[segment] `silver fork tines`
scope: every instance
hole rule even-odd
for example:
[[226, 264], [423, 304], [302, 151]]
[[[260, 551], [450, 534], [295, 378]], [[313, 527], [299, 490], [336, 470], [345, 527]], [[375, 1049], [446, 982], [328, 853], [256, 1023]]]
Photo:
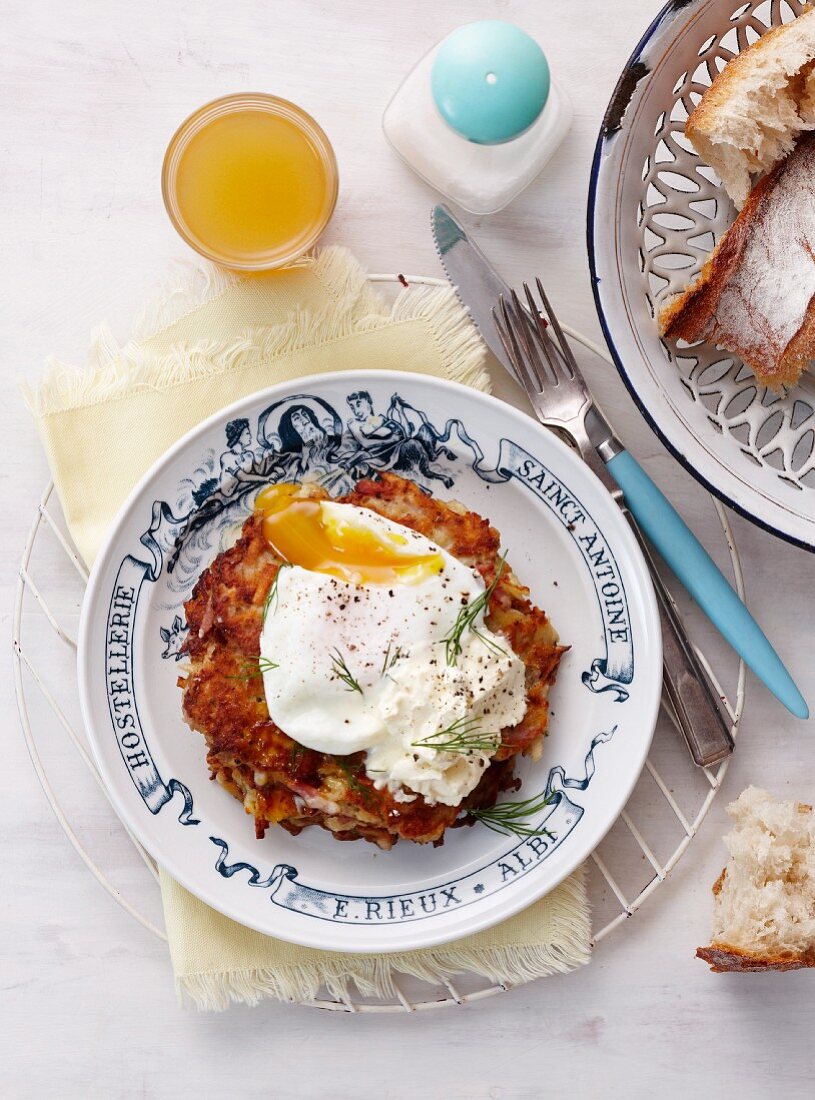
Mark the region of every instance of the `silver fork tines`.
[[522, 380], [539, 417], [547, 423], [568, 433], [580, 444], [586, 441], [585, 416], [592, 404], [592, 400], [561, 327], [553, 311], [540, 280], [536, 279], [536, 288], [542, 305], [537, 302], [529, 285], [524, 282], [523, 289], [527, 305], [523, 306], [517, 293], [512, 289], [509, 302], [502, 295], [493, 313], [496, 329], [507, 353]]
[[[576, 361], [555, 313], [550, 304], [540, 279], [536, 277], [536, 286], [549, 322], [557, 337], [559, 349], [562, 355], [565, 369], [571, 379], [580, 373]], [[543, 322], [539, 312], [535, 309], [534, 301], [527, 284], [523, 285], [531, 310], [542, 326]], [[546, 329], [542, 328], [543, 333], [548, 336]]]
[[[499, 299], [498, 309], [494, 308], [492, 312], [496, 328], [506, 352], [528, 391], [540, 393], [543, 387], [535, 359], [531, 356], [522, 354], [520, 343], [527, 347], [526, 332], [526, 324], [518, 319], [514, 311], [510, 314], [510, 307], [502, 294]], [[512, 296], [516, 303], [517, 297], [512, 290]]]

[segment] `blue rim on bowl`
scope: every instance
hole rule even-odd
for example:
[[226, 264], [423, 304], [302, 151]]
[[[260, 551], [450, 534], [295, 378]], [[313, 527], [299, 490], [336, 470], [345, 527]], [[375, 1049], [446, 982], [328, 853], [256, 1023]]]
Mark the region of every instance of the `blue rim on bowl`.
[[[609, 203], [619, 192], [621, 177], [618, 165], [609, 170], [604, 163], [614, 144], [624, 141], [631, 128], [632, 103], [643, 95], [649, 80], [674, 43], [710, 5], [713, 0], [670, 0], [658, 13], [638, 42], [622, 71], [608, 104], [595, 147], [591, 169], [587, 208], [587, 247], [593, 296], [603, 334], [619, 374], [644, 419], [673, 457], [703, 486], [735, 511], [764, 530], [802, 549], [815, 552], [815, 540], [789, 530], [760, 513], [757, 505], [745, 499], [740, 500], [714, 476], [714, 470], [723, 468], [714, 461], [708, 470], [703, 470], [682, 451], [680, 430], [672, 436], [645, 399], [625, 361], [614, 335], [614, 307], [624, 308], [621, 304], [604, 296], [604, 281], [611, 282], [616, 290], [620, 283], [616, 271], [601, 269], [600, 242], [617, 229], [616, 224], [610, 231], [607, 208], [599, 222], [601, 201]], [[778, 504], [774, 510], [779, 517], [783, 512]], [[728, 474], [722, 469], [722, 481], [728, 481]]]

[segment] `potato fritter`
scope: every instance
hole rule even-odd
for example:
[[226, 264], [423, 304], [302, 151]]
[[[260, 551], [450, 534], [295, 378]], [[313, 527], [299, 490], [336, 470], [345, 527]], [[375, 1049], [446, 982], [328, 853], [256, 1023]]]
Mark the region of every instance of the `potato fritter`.
[[[458, 806], [428, 805], [420, 794], [410, 802], [396, 802], [388, 790], [377, 790], [364, 771], [365, 752], [338, 757], [304, 748], [289, 737], [270, 719], [257, 666], [265, 599], [282, 562], [264, 537], [260, 515], [247, 518], [240, 539], [204, 570], [185, 607], [189, 633], [184, 647], [191, 668], [181, 680], [184, 720], [206, 738], [211, 776], [242, 803], [255, 820], [256, 835], [262, 838], [269, 824], [278, 824], [296, 836], [307, 825], [320, 825], [340, 840], [367, 839], [388, 850], [399, 837], [421, 843], [442, 843], [444, 831], [456, 822], [466, 823], [466, 809], [494, 804], [500, 792], [519, 785], [513, 777], [514, 756], [524, 753], [538, 759], [548, 724], [548, 694], [564, 650], [544, 612], [530, 604], [528, 594], [507, 565], [502, 571], [487, 608], [486, 625], [494, 632], [504, 635], [526, 666], [527, 711], [520, 724], [502, 731], [502, 743], [476, 789]], [[478, 572], [489, 587], [499, 567], [499, 533], [484, 519], [454, 502], [444, 503], [423, 493], [415, 483], [386, 472], [377, 480], [362, 480], [341, 502], [371, 510], [417, 531]], [[322, 490], [302, 486], [303, 496], [328, 497]]]

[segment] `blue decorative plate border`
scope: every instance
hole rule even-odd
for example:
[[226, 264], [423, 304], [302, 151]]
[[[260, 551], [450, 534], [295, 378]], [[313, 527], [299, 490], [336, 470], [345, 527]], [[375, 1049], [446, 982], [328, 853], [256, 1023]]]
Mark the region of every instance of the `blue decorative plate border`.
[[[644, 763], [659, 703], [661, 665], [658, 616], [646, 569], [629, 529], [591, 473], [557, 440], [515, 409], [464, 387], [419, 375], [375, 371], [328, 375], [279, 386], [210, 418], [173, 447], [133, 491], [97, 560], [83, 607], [79, 646], [80, 696], [96, 761], [128, 828], [182, 885], [225, 914], [270, 935], [324, 949], [363, 951], [404, 950], [448, 941], [503, 919], [552, 889], [587, 856], [616, 818]], [[554, 617], [567, 642], [581, 641], [571, 654], [566, 707], [580, 740], [565, 736], [562, 716], [539, 779], [525, 766], [525, 782], [545, 788], [551, 799], [535, 821], [540, 836], [497, 843], [483, 825], [456, 831], [453, 861], [428, 855], [425, 873], [412, 845], [383, 857], [382, 888], [377, 889], [376, 858], [368, 845], [358, 846], [360, 858], [335, 862], [317, 842], [286, 840], [285, 853], [264, 861], [276, 848], [268, 839], [250, 851], [251, 828], [233, 818], [234, 802], [225, 792], [208, 793], [206, 812], [196, 805], [202, 777], [191, 742], [184, 741], [180, 716], [174, 718], [172, 739], [150, 744], [159, 735], [153, 699], [141, 717], [138, 695], [157, 683], [163, 706], [172, 705], [173, 671], [186, 633], [182, 607], [203, 567], [235, 539], [258, 487], [275, 480], [315, 481], [337, 495], [380, 470], [396, 470], [431, 494], [436, 490], [490, 513], [489, 494], [502, 485], [515, 484], [530, 501], [529, 520], [504, 514], [513, 496], [497, 495], [508, 547], [541, 562], [538, 551], [517, 541], [543, 533], [579, 588], [580, 619], [570, 624], [561, 607]], [[579, 743], [581, 765], [566, 767], [562, 751], [572, 761]], [[459, 411], [458, 418], [434, 415], [439, 408]], [[169, 682], [156, 681], [162, 666], [172, 675]], [[147, 514], [140, 535], [137, 516]]]
[[610, 732], [597, 734], [586, 757], [583, 779], [566, 778], [562, 766], [552, 768], [547, 779], [546, 792], [551, 808], [538, 827], [539, 834], [524, 839], [512, 849], [465, 876], [456, 878], [432, 888], [391, 895], [356, 895], [322, 890], [298, 881], [298, 870], [289, 864], [277, 864], [266, 878], [262, 878], [257, 868], [246, 862], [227, 863], [229, 847], [224, 840], [211, 836], [210, 840], [221, 850], [214, 867], [223, 877], [230, 878], [238, 872], [248, 871], [247, 885], [270, 891], [270, 901], [294, 912], [336, 923], [401, 923], [426, 919], [451, 907], [462, 907], [473, 904], [481, 898], [498, 892], [531, 871], [560, 845], [578, 824], [585, 810], [567, 797], [565, 787], [585, 791], [595, 771], [594, 751], [597, 746], [609, 740], [617, 730], [615, 726]]
[[[179, 793], [184, 801], [177, 819], [182, 826], [198, 825], [189, 788], [176, 777], [164, 782], [154, 761], [140, 716], [134, 683], [136, 615], [144, 590], [164, 573], [182, 573], [190, 585], [200, 565], [200, 554], [186, 552], [191, 540], [205, 532], [210, 542], [236, 523], [236, 504], [247, 514], [249, 500], [260, 486], [282, 481], [313, 481], [340, 495], [350, 490], [358, 479], [391, 469], [416, 480], [428, 491], [436, 481], [452, 489], [458, 454], [447, 445], [455, 437], [468, 465], [481, 479], [492, 484], [515, 478], [541, 500], [572, 538], [592, 577], [604, 631], [605, 649], [582, 674], [583, 686], [592, 693], [610, 692], [617, 703], [626, 704], [634, 671], [634, 655], [625, 585], [603, 530], [568, 488], [541, 460], [511, 438], [500, 439], [498, 463], [486, 466], [483, 449], [461, 420], [453, 417], [438, 429], [425, 411], [416, 409], [395, 389], [386, 412], [377, 412], [368, 390], [353, 389], [345, 397], [353, 413], [344, 424], [335, 407], [315, 393], [301, 392], [272, 403], [259, 414], [254, 429], [247, 417], [226, 422], [224, 452], [204, 455], [195, 476], [185, 480], [174, 502], [154, 502], [150, 523], [139, 540], [147, 555], [127, 554], [120, 562], [107, 611], [105, 670], [107, 699], [111, 722], [125, 767], [147, 809], [155, 815]], [[339, 922], [420, 920], [449, 907], [468, 904], [468, 891], [478, 896], [495, 893], [548, 857], [578, 825], [584, 810], [566, 795], [566, 789], [585, 791], [595, 771], [594, 748], [611, 738], [617, 727], [596, 734], [587, 753], [583, 778], [568, 778], [562, 764], [550, 768], [545, 789], [551, 801], [538, 825], [543, 834], [523, 840], [507, 855], [441, 887], [430, 896], [424, 891], [378, 897], [330, 893], [298, 880], [297, 868], [279, 863], [266, 878], [249, 862], [228, 863], [229, 843], [213, 835], [209, 838], [220, 850], [213, 869], [225, 879], [245, 870], [245, 885], [270, 890], [271, 901], [295, 912]], [[177, 613], [156, 639], [165, 660], [179, 655], [171, 641], [183, 637], [183, 623]]]

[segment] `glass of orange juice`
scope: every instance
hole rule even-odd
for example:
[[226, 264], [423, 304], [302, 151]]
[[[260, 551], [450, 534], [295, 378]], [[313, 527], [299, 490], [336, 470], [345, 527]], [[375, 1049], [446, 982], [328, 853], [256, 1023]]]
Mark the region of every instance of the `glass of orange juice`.
[[169, 216], [181, 236], [202, 255], [229, 268], [250, 271], [268, 270], [290, 262], [314, 245], [333, 213], [338, 193], [338, 175], [335, 154], [323, 130], [307, 113], [291, 102], [264, 93], [229, 95], [202, 106], [181, 125], [169, 144], [162, 171], [162, 192]]

